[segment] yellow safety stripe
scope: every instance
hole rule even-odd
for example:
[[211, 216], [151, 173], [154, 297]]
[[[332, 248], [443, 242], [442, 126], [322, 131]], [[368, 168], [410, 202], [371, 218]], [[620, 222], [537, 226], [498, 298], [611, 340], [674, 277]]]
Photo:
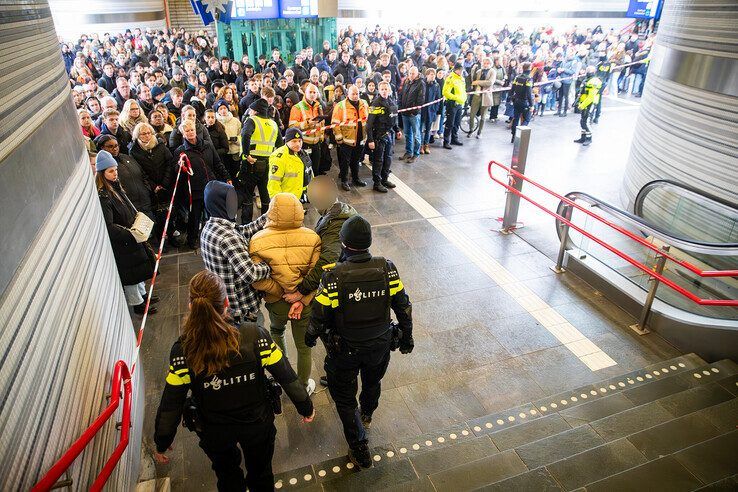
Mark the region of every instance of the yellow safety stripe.
[[179, 386], [191, 383], [190, 374], [185, 374], [184, 376], [180, 376], [174, 373], [170, 372], [167, 376], [166, 383], [175, 386]]
[[269, 356], [265, 356], [263, 352], [261, 358], [262, 367], [272, 365], [278, 362], [282, 359], [283, 355], [280, 349], [275, 347], [273, 350], [268, 351]]
[[297, 177], [301, 174], [294, 172], [288, 172], [290, 173], [285, 172], [283, 176], [286, 177]]
[[323, 266], [322, 268], [323, 270], [327, 270], [331, 269], [335, 267], [336, 263], [335, 262]]
[[338, 293], [337, 292], [331, 293], [332, 292], [327, 292], [327, 296], [330, 297], [338, 297]]
[[281, 182], [283, 178], [281, 177], [283, 176], [270, 175], [269, 178], [270, 180], [279, 181]]
[[322, 293], [319, 293], [321, 294], [316, 295], [314, 299], [319, 303], [327, 307], [330, 307], [334, 308], [338, 307], [338, 302], [337, 298], [332, 300], [326, 295]]
[[389, 282], [390, 290], [390, 296], [393, 296], [404, 289], [404, 286], [401, 280], [397, 279], [399, 280]]

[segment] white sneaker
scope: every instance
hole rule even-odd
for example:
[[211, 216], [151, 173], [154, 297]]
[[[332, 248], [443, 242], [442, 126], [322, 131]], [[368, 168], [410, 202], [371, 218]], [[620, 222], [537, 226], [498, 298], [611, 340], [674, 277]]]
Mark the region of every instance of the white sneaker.
[[314, 380], [309, 378], [306, 386], [306, 390], [309, 396], [313, 394], [315, 390], [316, 386], [316, 384]]

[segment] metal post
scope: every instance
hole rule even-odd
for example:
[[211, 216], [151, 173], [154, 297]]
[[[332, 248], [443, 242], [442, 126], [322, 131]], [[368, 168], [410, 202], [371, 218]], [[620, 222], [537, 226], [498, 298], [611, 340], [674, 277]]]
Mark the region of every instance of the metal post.
[[[660, 282], [657, 278], [651, 277], [649, 280], [651, 283], [641, 314], [638, 324], [630, 325], [630, 328], [640, 335], [648, 334], [650, 331], [647, 327], [647, 323], [651, 310], [652, 305], [656, 295], [656, 292]], [[667, 259], [665, 255], [659, 254], [656, 257], [657, 260], [655, 268], [655, 272], [660, 275], [662, 274]], [[666, 245], [661, 248], [665, 252], [669, 252], [670, 246]]]
[[[561, 227], [561, 240], [557, 258], [556, 265], [550, 268], [556, 273], [559, 274], [565, 272], [565, 269], [562, 267], [568, 239], [569, 228], [568, 224], [563, 223]], [[562, 216], [568, 220], [571, 220], [572, 214], [572, 207], [567, 205], [562, 212]]]
[[[524, 126], [517, 126], [514, 142], [513, 153], [510, 167], [520, 173], [524, 174], [526, 165], [531, 131], [530, 127]], [[523, 226], [517, 221], [520, 199], [518, 195], [508, 191], [507, 195], [502, 228], [500, 232], [504, 234], [509, 234], [515, 229]], [[512, 185], [516, 190], [521, 191], [523, 183], [522, 179], [512, 179]]]

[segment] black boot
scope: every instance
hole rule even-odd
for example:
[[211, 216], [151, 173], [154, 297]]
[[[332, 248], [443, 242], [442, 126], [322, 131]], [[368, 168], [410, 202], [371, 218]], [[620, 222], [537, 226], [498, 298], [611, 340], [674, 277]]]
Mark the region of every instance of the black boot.
[[574, 143], [578, 143], [583, 144], [586, 140], [586, 136], [584, 132], [582, 132], [580, 138], [576, 140], [574, 140]]
[[373, 187], [374, 191], [376, 191], [382, 193], [387, 193], [388, 191], [388, 189], [380, 183], [379, 182], [375, 182]]
[[349, 183], [346, 181], [342, 181], [341, 184], [341, 188], [345, 191], [350, 191], [351, 188], [350, 187]]
[[590, 145], [592, 141], [592, 137], [591, 134], [589, 134], [585, 136], [585, 139], [582, 145], [584, 146], [588, 146]]
[[352, 182], [353, 185], [357, 187], [366, 187], [367, 185], [367, 183], [366, 182], [359, 179], [354, 179]]
[[385, 180], [380, 183], [385, 187], [391, 189], [396, 187], [397, 186], [393, 183], [387, 180]]
[[372, 459], [370, 454], [366, 443], [362, 443], [355, 448], [349, 448], [348, 455], [349, 460], [359, 467], [364, 468], [371, 468], [373, 465]]
[[444, 149], [448, 149], [450, 150], [454, 148], [449, 144], [450, 143], [445, 142], [443, 143], [443, 147]]

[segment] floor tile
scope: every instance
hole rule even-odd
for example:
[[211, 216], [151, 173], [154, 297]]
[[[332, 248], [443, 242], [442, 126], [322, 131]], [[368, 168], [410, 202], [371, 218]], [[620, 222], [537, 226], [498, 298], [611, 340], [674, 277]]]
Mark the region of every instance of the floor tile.
[[674, 457], [694, 475], [706, 484], [718, 481], [738, 473], [738, 431], [734, 431], [688, 448], [675, 454]]
[[483, 486], [527, 471], [526, 467], [514, 451], [509, 450], [504, 452], [495, 454], [454, 468], [430, 475], [430, 479], [437, 490], [453, 490], [458, 491], [473, 490]]
[[405, 459], [401, 459], [389, 464], [368, 469], [364, 469], [359, 472], [339, 478], [323, 482], [323, 489], [326, 491], [372, 491], [419, 479], [417, 475], [409, 461]]
[[487, 486], [477, 489], [480, 492], [528, 492], [532, 491], [541, 492], [557, 492], [563, 490], [545, 468], [538, 468]]
[[531, 469], [546, 465], [599, 445], [604, 442], [589, 425], [583, 425], [543, 439], [517, 447], [515, 450], [530, 470]]
[[690, 414], [629, 436], [628, 440], [634, 444], [647, 458], [654, 459], [680, 450], [690, 446], [712, 438], [718, 435], [719, 431], [705, 419], [697, 414]]
[[448, 447], [429, 450], [411, 457], [410, 459], [415, 469], [420, 476], [432, 474], [489, 456], [499, 451], [487, 436], [458, 443]]
[[659, 403], [674, 416], [678, 417], [721, 403], [725, 402], [734, 398], [732, 394], [716, 383], [700, 386], [660, 399]]
[[562, 418], [556, 414], [532, 420], [516, 426], [496, 431], [489, 435], [495, 444], [501, 451], [518, 447], [556, 434], [571, 429], [570, 425]]
[[641, 492], [645, 490], [652, 492], [684, 492], [693, 490], [700, 486], [701, 482], [671, 456], [656, 460], [588, 485], [586, 487], [586, 492], [611, 492], [615, 491], [630, 492]]
[[590, 424], [597, 433], [607, 441], [612, 441], [638, 432], [663, 423], [673, 418], [672, 414], [665, 409], [659, 402], [652, 402], [614, 414], [595, 421]]

